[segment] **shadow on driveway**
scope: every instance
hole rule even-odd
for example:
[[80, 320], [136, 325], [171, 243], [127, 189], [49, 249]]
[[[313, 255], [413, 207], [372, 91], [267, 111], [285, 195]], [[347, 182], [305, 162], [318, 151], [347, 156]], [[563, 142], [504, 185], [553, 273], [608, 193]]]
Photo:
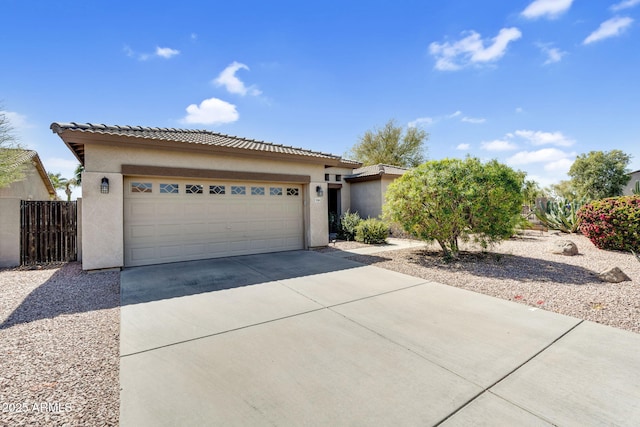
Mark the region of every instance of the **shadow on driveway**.
[[204, 293], [274, 281], [360, 267], [363, 264], [309, 251], [288, 251], [284, 252], [211, 259], [128, 268], [121, 272], [121, 306]]

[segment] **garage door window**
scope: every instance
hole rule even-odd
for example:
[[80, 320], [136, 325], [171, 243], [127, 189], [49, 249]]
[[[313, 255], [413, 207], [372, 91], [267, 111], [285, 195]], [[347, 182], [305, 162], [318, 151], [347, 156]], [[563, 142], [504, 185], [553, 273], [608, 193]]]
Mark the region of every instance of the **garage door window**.
[[245, 195], [246, 193], [246, 187], [242, 186], [231, 186], [231, 194], [234, 195]]
[[152, 183], [146, 183], [132, 182], [131, 185], [131, 192], [134, 193], [152, 193]]
[[270, 187], [270, 195], [273, 196], [282, 196], [283, 194], [283, 189], [280, 187]]
[[188, 184], [184, 187], [186, 188], [186, 193], [189, 194], [203, 194], [203, 185], [193, 184]]
[[297, 188], [287, 188], [287, 196], [299, 196], [299, 189]]
[[169, 184], [161, 183], [160, 186], [160, 193], [163, 194], [178, 194], [179, 190], [179, 185], [177, 184]]
[[265, 195], [265, 188], [263, 187], [251, 187], [251, 195]]
[[223, 195], [226, 193], [226, 189], [224, 185], [213, 185], [209, 186], [209, 193], [215, 195]]

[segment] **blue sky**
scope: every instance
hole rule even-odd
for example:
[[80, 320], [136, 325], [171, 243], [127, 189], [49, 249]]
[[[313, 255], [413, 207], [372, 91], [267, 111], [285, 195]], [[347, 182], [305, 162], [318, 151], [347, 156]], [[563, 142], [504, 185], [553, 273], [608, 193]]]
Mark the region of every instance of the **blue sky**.
[[640, 169], [640, 0], [569, 0], [325, 1], [321, 2], [279, 1], [112, 1], [106, 2], [3, 0], [0, 30], [0, 99], [23, 144], [38, 151], [47, 169], [70, 177], [77, 161], [49, 127], [52, 121], [208, 129], [218, 132], [343, 155], [366, 130], [383, 126], [390, 118], [405, 126], [422, 126], [430, 135], [427, 155], [431, 159], [471, 155], [486, 159], [497, 159], [525, 172], [545, 186], [563, 179], [576, 155], [594, 150], [620, 149], [633, 156], [631, 170]]

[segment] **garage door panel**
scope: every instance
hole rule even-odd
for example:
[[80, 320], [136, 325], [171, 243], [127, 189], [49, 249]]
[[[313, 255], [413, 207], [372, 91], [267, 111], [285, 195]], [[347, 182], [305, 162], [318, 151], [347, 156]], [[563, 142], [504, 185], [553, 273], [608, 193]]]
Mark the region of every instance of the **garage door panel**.
[[[303, 248], [303, 224], [302, 187], [298, 185], [261, 184], [170, 179], [179, 193], [160, 193], [160, 184], [170, 182], [166, 179], [136, 178], [134, 182], [142, 182], [151, 184], [151, 193], [134, 193], [130, 192], [131, 179], [125, 178], [125, 265], [129, 266], [275, 251], [299, 249]], [[186, 194], [188, 186], [202, 186], [202, 194]], [[297, 192], [299, 196], [287, 196], [288, 192]], [[244, 194], [232, 194], [232, 190], [241, 192], [244, 187]]]

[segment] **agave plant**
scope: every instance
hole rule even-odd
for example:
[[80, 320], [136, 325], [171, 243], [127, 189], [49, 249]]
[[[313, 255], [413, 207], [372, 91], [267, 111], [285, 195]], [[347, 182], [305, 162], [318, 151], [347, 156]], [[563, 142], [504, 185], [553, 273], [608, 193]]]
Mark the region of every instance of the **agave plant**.
[[574, 233], [578, 231], [579, 223], [577, 216], [578, 211], [586, 202], [585, 198], [574, 202], [564, 198], [558, 198], [560, 199], [550, 200], [535, 209], [535, 214], [542, 224], [551, 229], [558, 230], [565, 233]]

